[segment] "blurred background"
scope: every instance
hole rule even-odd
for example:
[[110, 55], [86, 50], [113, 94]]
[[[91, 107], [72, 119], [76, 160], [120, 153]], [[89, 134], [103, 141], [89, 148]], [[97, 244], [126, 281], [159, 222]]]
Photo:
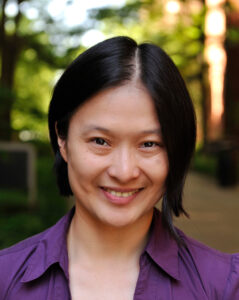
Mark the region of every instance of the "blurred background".
[[239, 187], [238, 183], [239, 161], [239, 0], [100, 0], [79, 1], [75, 0], [0, 0], [1, 5], [0, 22], [0, 249], [9, 246], [54, 224], [72, 206], [72, 201], [61, 197], [57, 191], [53, 169], [53, 156], [50, 148], [47, 127], [47, 111], [53, 87], [65, 67], [78, 55], [87, 48], [106, 38], [118, 35], [128, 35], [140, 42], [150, 41], [160, 46], [170, 55], [182, 74], [192, 97], [196, 111], [198, 127], [197, 148], [186, 183], [185, 194], [185, 207], [191, 216], [190, 220], [182, 217], [175, 223], [192, 237], [220, 250], [230, 252], [239, 252]]

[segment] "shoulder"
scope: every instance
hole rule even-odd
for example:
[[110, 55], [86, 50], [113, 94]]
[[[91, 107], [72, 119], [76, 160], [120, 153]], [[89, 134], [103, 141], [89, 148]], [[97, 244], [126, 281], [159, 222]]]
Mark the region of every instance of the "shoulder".
[[183, 264], [187, 264], [189, 266], [197, 272], [204, 287], [208, 292], [211, 295], [212, 299], [217, 299], [217, 297], [221, 299], [239, 299], [239, 253], [235, 254], [229, 254], [220, 252], [205, 245], [187, 236], [178, 229], [179, 234], [184, 242], [186, 247], [180, 247], [179, 255]]
[[13, 289], [18, 290], [26, 283], [41, 277], [48, 270], [51, 265], [61, 264], [63, 265], [67, 259], [66, 236], [70, 222], [74, 213], [74, 208], [59, 220], [56, 224], [42, 232], [18, 243], [11, 247], [0, 251], [0, 300], [2, 300], [1, 296], [6, 294]]
[[46, 231], [31, 237], [16, 244], [6, 249], [0, 250], [0, 289], [3, 294], [16, 278], [16, 273], [18, 279], [22, 278], [29, 264], [29, 262], [37, 247], [47, 231]]
[[4, 249], [0, 250], [0, 260], [3, 260], [8, 256], [12, 254], [14, 255], [17, 253], [24, 251], [29, 248], [29, 249], [33, 247], [37, 244], [38, 244], [41, 239], [44, 235], [47, 230], [40, 233], [30, 237], [15, 244], [14, 245]]

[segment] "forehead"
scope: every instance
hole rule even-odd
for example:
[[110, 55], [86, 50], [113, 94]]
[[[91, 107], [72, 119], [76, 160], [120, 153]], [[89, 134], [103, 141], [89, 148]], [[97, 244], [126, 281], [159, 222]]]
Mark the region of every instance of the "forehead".
[[73, 116], [70, 123], [77, 122], [82, 126], [90, 123], [99, 126], [104, 127], [119, 126], [119, 128], [126, 124], [130, 127], [134, 126], [146, 130], [151, 130], [159, 127], [159, 123], [153, 100], [145, 87], [140, 84], [133, 83], [117, 87], [113, 87], [102, 91], [86, 101], [83, 105], [79, 107]]

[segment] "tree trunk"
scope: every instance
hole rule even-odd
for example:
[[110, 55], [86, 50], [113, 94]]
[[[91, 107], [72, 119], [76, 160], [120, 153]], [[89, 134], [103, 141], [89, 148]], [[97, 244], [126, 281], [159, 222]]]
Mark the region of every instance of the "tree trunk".
[[[1, 64], [0, 87], [0, 140], [11, 140], [11, 112], [13, 103], [15, 98], [13, 93], [14, 77], [16, 65], [18, 54], [20, 50], [20, 46], [19, 39], [17, 34], [17, 30], [21, 15], [20, 10], [15, 19], [15, 27], [16, 29], [13, 35], [9, 36], [6, 32], [5, 27], [6, 18], [5, 11], [5, 7], [8, 0], [4, 0], [2, 7], [2, 17], [0, 25], [0, 38], [1, 60]], [[18, 5], [20, 2], [18, 0]]]

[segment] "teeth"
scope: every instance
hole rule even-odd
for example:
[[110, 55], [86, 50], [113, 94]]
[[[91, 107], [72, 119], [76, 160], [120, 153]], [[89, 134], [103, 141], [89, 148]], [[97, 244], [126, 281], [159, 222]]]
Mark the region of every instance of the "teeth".
[[120, 197], [128, 197], [136, 193], [137, 192], [139, 191], [137, 190], [136, 190], [128, 192], [120, 192], [112, 190], [106, 189], [106, 191], [115, 196]]

